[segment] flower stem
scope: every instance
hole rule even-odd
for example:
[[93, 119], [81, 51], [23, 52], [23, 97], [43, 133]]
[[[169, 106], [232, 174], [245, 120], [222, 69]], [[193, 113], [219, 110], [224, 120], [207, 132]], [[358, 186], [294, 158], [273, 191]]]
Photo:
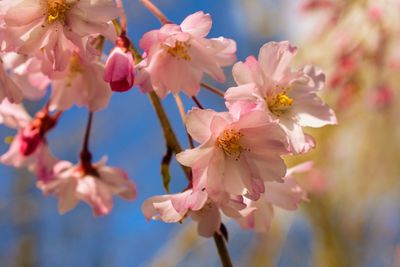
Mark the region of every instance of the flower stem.
[[142, 4], [152, 13], [153, 13], [154, 16], [158, 18], [160, 22], [164, 25], [165, 24], [171, 23], [159, 8], [154, 5], [150, 0], [141, 0]]
[[84, 136], [84, 139], [82, 149], [80, 153], [80, 163], [82, 167], [85, 174], [97, 174], [95, 169], [92, 165], [92, 155], [89, 149], [89, 145], [90, 135], [92, 124], [93, 116], [93, 112], [89, 111], [88, 119]]
[[204, 88], [222, 97], [224, 97], [224, 93], [223, 91], [212, 86], [206, 83], [202, 82], [201, 85]]
[[[175, 154], [179, 153], [183, 150], [182, 149], [173, 130], [169, 120], [163, 107], [159, 98], [154, 91], [153, 91], [149, 93], [149, 95], [150, 99], [153, 106], [159, 119], [164, 135], [167, 145], [167, 147], [169, 147], [173, 150]], [[182, 165], [181, 165], [184, 172], [189, 180], [191, 180], [191, 173], [190, 169]]]
[[122, 2], [122, 0], [117, 0], [116, 2], [117, 6], [120, 11], [120, 18], [121, 28], [123, 32], [126, 32], [127, 26], [127, 21], [125, 12]]
[[205, 108], [203, 106], [198, 99], [194, 96], [192, 98], [193, 102], [194, 101], [198, 108], [203, 109]]
[[180, 94], [174, 94], [175, 99], [181, 118], [181, 119], [185, 128], [185, 131], [187, 135], [190, 147], [191, 148], [193, 149], [194, 147], [193, 139], [192, 138], [188, 132], [186, 128], [186, 116], [185, 111], [182, 100], [181, 99], [179, 95]]
[[222, 264], [223, 267], [233, 267], [233, 265], [230, 258], [229, 253], [227, 249], [225, 241], [222, 235], [215, 233], [213, 237], [214, 239], [215, 245], [216, 243], [218, 253], [221, 260]]

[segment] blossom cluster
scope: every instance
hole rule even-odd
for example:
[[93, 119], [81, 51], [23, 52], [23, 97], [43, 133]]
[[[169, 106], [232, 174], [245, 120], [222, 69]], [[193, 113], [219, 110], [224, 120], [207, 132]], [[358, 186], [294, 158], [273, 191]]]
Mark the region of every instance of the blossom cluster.
[[[147, 218], [159, 218], [167, 222], [180, 222], [188, 215], [199, 222], [199, 233], [204, 236], [210, 236], [219, 231], [221, 218], [220, 211], [227, 216], [237, 220], [244, 227], [264, 231], [269, 229], [272, 216], [272, 207], [276, 206], [290, 210], [294, 209], [306, 195], [292, 176], [296, 169], [288, 170], [281, 156], [306, 153], [315, 146], [314, 139], [303, 131], [303, 127], [321, 127], [328, 124], [336, 124], [335, 113], [316, 95], [324, 87], [325, 77], [322, 71], [312, 66], [305, 66], [298, 70], [292, 70], [291, 64], [297, 50], [287, 42], [270, 42], [261, 48], [258, 60], [252, 56], [248, 57], [245, 62], [238, 62], [233, 67], [233, 75], [238, 86], [229, 88], [224, 95], [228, 112], [217, 112], [211, 109], [193, 108], [188, 114], [186, 120], [187, 131], [200, 146], [177, 153], [177, 159], [182, 165], [190, 167], [192, 171], [191, 186], [182, 193], [152, 197], [146, 201], [142, 208]], [[306, 169], [307, 164], [298, 169]]]
[[[329, 78], [328, 83], [331, 89], [336, 91], [338, 109], [344, 109], [352, 106], [358, 99], [366, 103], [368, 107], [375, 109], [384, 109], [392, 104], [396, 96], [396, 77], [399, 67], [398, 61], [399, 55], [397, 48], [400, 42], [399, 35], [400, 31], [399, 16], [400, 2], [396, 0], [376, 1], [371, 0], [363, 1], [323, 0], [304, 0], [302, 5], [303, 17], [310, 19], [313, 26], [311, 37], [312, 43], [311, 52], [305, 57], [325, 65], [329, 71]], [[329, 48], [330, 53], [321, 54], [317, 51], [324, 51], [320, 47]]]
[[[317, 96], [325, 84], [325, 73], [310, 64], [294, 69], [291, 64], [298, 50], [288, 42], [271, 42], [262, 46], [258, 58], [250, 56], [243, 62], [236, 62], [236, 41], [224, 37], [207, 38], [212, 22], [210, 15], [200, 12], [190, 15], [179, 25], [168, 22], [159, 29], [145, 33], [138, 43], [144, 54], [137, 54], [125, 28], [115, 27], [120, 11], [112, 0], [3, 0], [0, 4], [0, 38], [2, 65], [0, 69], [0, 122], [17, 131], [8, 151], [0, 157], [2, 163], [16, 167], [25, 166], [37, 176], [37, 187], [45, 193], [59, 197], [59, 213], [64, 213], [74, 208], [80, 200], [89, 204], [96, 215], [105, 215], [113, 208], [112, 196], [118, 195], [126, 199], [134, 199], [136, 195], [135, 185], [121, 169], [107, 166], [105, 160], [93, 164], [89, 144], [90, 128], [93, 114], [108, 105], [112, 92], [126, 92], [136, 84], [143, 93], [154, 93], [163, 100], [169, 93], [179, 96], [181, 92], [195, 99], [201, 88], [204, 73], [221, 83], [225, 81], [224, 67], [234, 64], [232, 72], [237, 86], [227, 89], [223, 96], [227, 111], [220, 112], [200, 107], [189, 110], [184, 121], [187, 132], [198, 145], [184, 151], [175, 151], [177, 162], [191, 169], [188, 188], [179, 193], [152, 197], [143, 204], [142, 209], [146, 219], [158, 218], [166, 222], [180, 222], [188, 216], [197, 221], [200, 235], [208, 237], [220, 231], [221, 213], [238, 221], [243, 227], [262, 231], [269, 230], [274, 206], [293, 211], [305, 197], [305, 192], [296, 182], [294, 173], [308, 171], [312, 166], [308, 163], [288, 169], [282, 157], [303, 154], [315, 147], [314, 139], [303, 131], [305, 126], [317, 128], [336, 123], [335, 113]], [[46, 140], [48, 133], [55, 127], [63, 114], [74, 105], [88, 109], [89, 119], [78, 164], [61, 160], [54, 156]], [[51, 91], [47, 104], [31, 118], [22, 105], [23, 99], [37, 100], [45, 96], [49, 86]], [[102, 49], [105, 39], [115, 44], [106, 61], [102, 62]]]

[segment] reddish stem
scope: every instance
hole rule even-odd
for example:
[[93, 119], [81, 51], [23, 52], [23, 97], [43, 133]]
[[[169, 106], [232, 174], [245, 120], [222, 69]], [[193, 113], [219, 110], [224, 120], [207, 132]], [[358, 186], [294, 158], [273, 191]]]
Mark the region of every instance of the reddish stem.
[[154, 5], [150, 0], [141, 0], [142, 4], [152, 13], [153, 13], [154, 16], [158, 18], [160, 22], [164, 25], [172, 22], [168, 20], [168, 19], [159, 8]]
[[202, 81], [201, 86], [204, 88], [222, 97], [224, 97], [224, 92], [219, 89], [216, 88], [210, 85], [203, 82]]
[[126, 32], [127, 28], [127, 21], [125, 11], [123, 5], [122, 0], [116, 0], [117, 7], [120, 9], [120, 20], [121, 28], [122, 32]]

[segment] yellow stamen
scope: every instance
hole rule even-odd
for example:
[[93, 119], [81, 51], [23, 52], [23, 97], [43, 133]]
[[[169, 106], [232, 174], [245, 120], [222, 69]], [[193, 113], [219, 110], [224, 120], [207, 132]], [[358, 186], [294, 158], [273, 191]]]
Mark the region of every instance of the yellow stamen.
[[270, 110], [273, 114], [277, 116], [281, 116], [284, 113], [293, 105], [294, 101], [294, 100], [287, 95], [286, 90], [283, 90], [282, 93], [279, 93], [271, 96], [267, 96], [266, 98], [266, 102]]
[[164, 48], [167, 52], [169, 54], [174, 57], [188, 61], [191, 61], [191, 58], [189, 54], [188, 53], [188, 47], [190, 47], [190, 44], [187, 42], [176, 41], [174, 47], [164, 46]]
[[239, 132], [235, 130], [231, 129], [226, 129], [216, 140], [216, 145], [223, 150], [224, 153], [229, 156], [234, 156], [236, 160], [238, 160], [242, 151], [247, 150], [247, 149], [243, 147], [240, 143], [240, 138], [244, 135]]
[[47, 19], [48, 23], [53, 23], [53, 22], [58, 20], [62, 22], [63, 24], [65, 21], [66, 13], [72, 7], [68, 4], [67, 4], [65, 0], [48, 0], [47, 3]]

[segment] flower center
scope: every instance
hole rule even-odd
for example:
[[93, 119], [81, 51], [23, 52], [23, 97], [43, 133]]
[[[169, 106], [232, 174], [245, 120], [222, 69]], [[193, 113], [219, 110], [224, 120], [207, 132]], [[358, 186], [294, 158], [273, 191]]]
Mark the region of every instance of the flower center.
[[64, 24], [66, 12], [72, 7], [68, 4], [67, 4], [65, 0], [48, 0], [47, 3], [47, 19], [48, 23], [54, 23], [52, 22], [59, 20]]
[[266, 104], [267, 102], [268, 107], [273, 114], [277, 116], [280, 116], [288, 110], [292, 105], [294, 101], [294, 100], [287, 95], [286, 90], [285, 90], [281, 93], [279, 93], [265, 98]]
[[240, 143], [240, 138], [244, 135], [238, 131], [231, 129], [226, 129], [216, 140], [216, 145], [223, 150], [224, 153], [229, 156], [234, 156], [236, 160], [238, 160], [242, 151], [247, 150], [247, 149], [243, 147]]
[[191, 58], [189, 54], [188, 53], [188, 47], [190, 47], [190, 44], [187, 42], [176, 41], [174, 47], [165, 46], [165, 51], [166, 49], [167, 53], [174, 57], [188, 61], [191, 61]]

